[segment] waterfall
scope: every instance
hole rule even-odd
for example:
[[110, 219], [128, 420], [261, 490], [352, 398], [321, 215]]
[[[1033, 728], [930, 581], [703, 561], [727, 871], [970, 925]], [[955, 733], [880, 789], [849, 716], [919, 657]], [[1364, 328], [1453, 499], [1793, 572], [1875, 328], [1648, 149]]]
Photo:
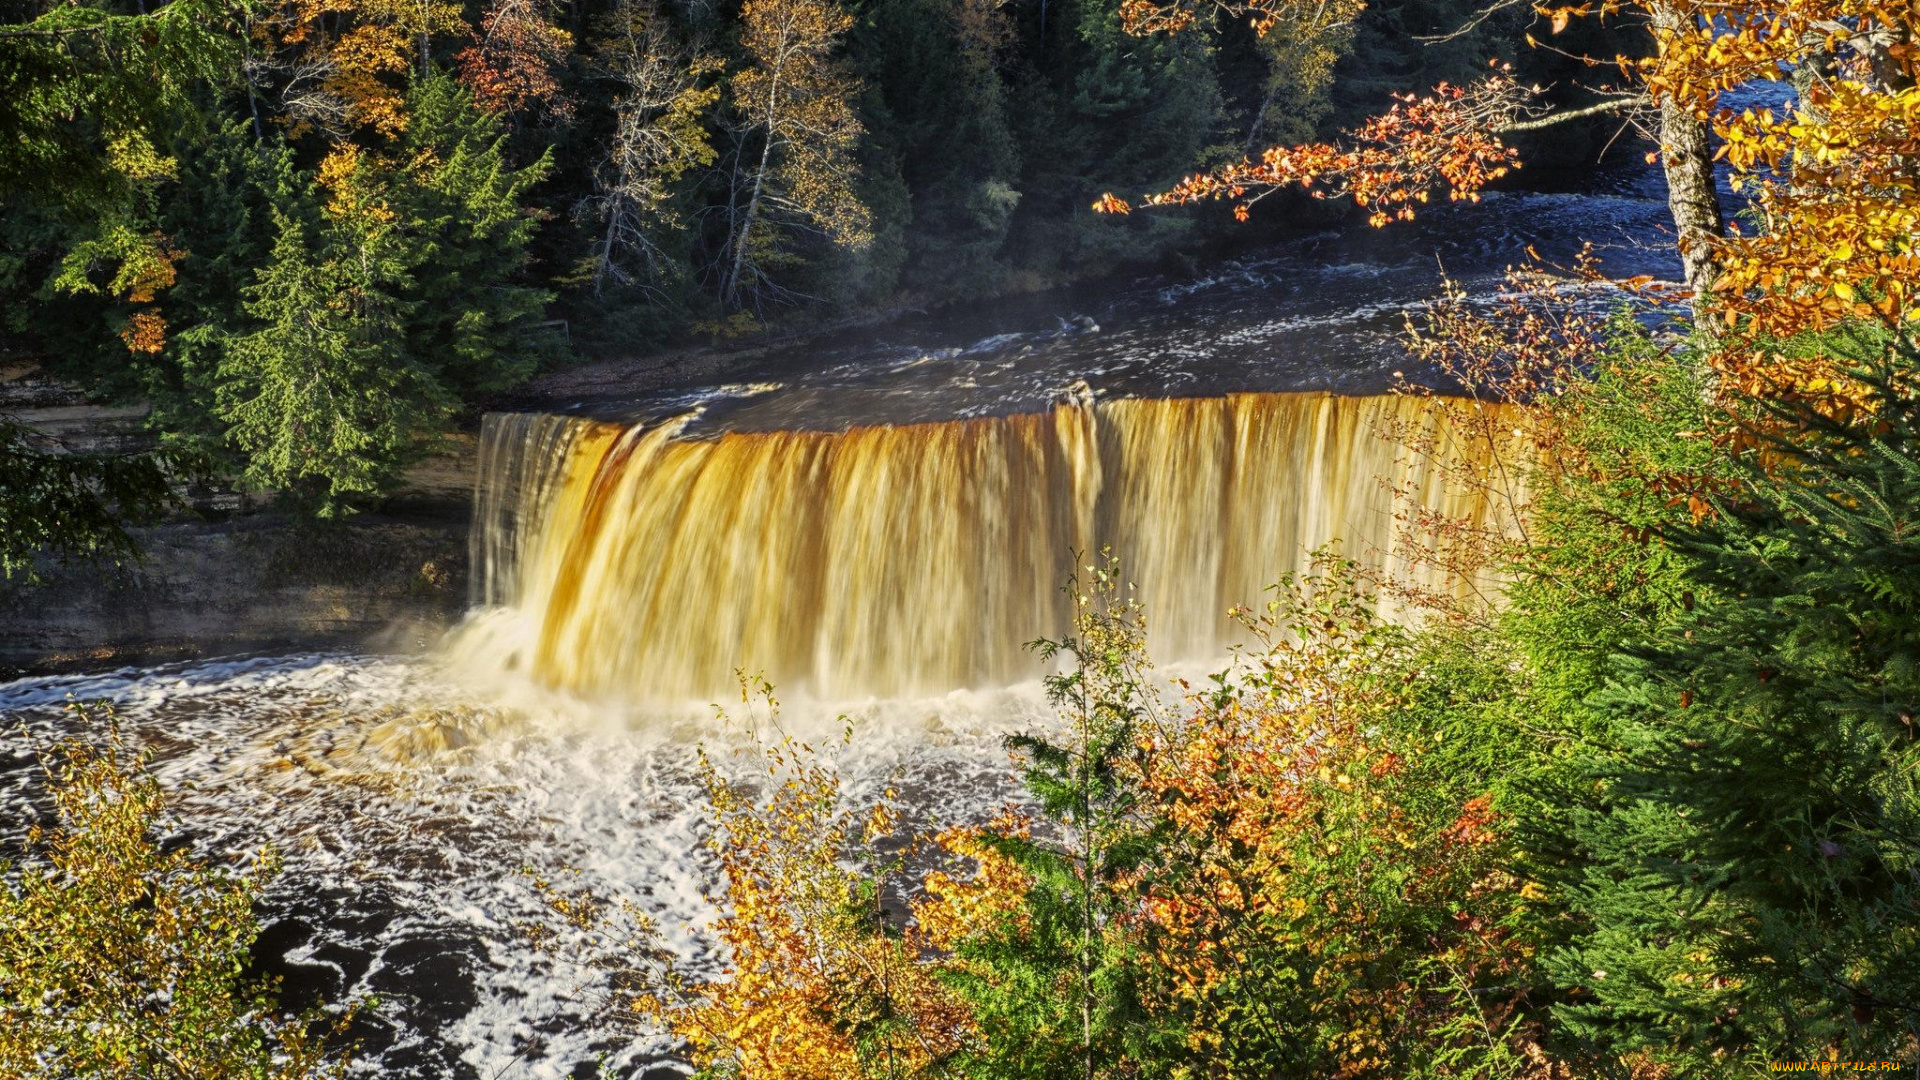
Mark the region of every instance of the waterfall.
[[1503, 510], [1448, 486], [1444, 472], [1382, 432], [1444, 428], [1448, 415], [1426, 398], [1242, 393], [1219, 398], [1066, 403], [1044, 413], [916, 425], [682, 437], [682, 423], [631, 427], [554, 416], [490, 415], [484, 421], [473, 546], [475, 598], [513, 623], [500, 665], [520, 666], [539, 683], [584, 695], [646, 700], [712, 700], [735, 687], [735, 669], [763, 673], [782, 690], [825, 697], [908, 696], [1021, 681], [1041, 673], [1024, 643], [1067, 630], [1071, 606], [1061, 590], [1074, 556], [1110, 545], [1146, 603], [1153, 652], [1159, 660], [1218, 658], [1230, 642], [1229, 606], [1260, 601], [1265, 587], [1287, 572], [1305, 571], [1311, 549], [1337, 539], [1344, 553], [1430, 589], [1461, 591], [1488, 583], [1448, 581], [1416, 560], [1397, 520], [1420, 508], [1498, 529]]

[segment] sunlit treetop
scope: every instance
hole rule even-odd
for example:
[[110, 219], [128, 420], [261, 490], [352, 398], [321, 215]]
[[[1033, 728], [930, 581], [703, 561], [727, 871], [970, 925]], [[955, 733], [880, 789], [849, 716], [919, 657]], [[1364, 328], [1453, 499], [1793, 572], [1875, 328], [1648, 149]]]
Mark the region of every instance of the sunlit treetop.
[[573, 41], [572, 35], [557, 27], [537, 0], [502, 0], [492, 5], [483, 18], [474, 44], [455, 57], [461, 79], [473, 92], [477, 102], [490, 111], [563, 120], [572, 115], [572, 103], [564, 94], [557, 73], [564, 69]]
[[[1714, 244], [1720, 271], [1704, 313], [1728, 340], [1719, 363], [1734, 387], [1750, 393], [1811, 399], [1844, 410], [1855, 397], [1845, 367], [1817, 350], [1797, 359], [1771, 344], [1852, 321], [1910, 334], [1920, 316], [1914, 293], [1920, 281], [1920, 168], [1920, 49], [1914, 40], [1920, 5], [1849, 0], [1774, 0], [1697, 9], [1702, 18], [1657, 35], [1658, 52], [1636, 63], [1650, 95], [1672, 98], [1709, 117], [1734, 188], [1751, 197], [1751, 213]], [[1723, 94], [1758, 80], [1793, 82], [1796, 103], [1780, 109], [1728, 107]]]
[[406, 75], [417, 66], [424, 71], [430, 64], [430, 44], [435, 38], [472, 36], [459, 5], [437, 0], [290, 0], [255, 25], [254, 38], [265, 54], [253, 62], [255, 71], [275, 71], [284, 86], [282, 97], [293, 135], [317, 131], [340, 137], [359, 127], [386, 138], [397, 137], [406, 128], [405, 97]]

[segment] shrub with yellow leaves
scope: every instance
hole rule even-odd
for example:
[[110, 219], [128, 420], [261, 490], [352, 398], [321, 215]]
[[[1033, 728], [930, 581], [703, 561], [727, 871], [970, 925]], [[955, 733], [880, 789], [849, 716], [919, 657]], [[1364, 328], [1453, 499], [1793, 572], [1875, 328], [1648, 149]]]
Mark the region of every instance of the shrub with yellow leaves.
[[693, 977], [660, 948], [652, 924], [632, 909], [610, 910], [603, 900], [542, 884], [556, 913], [598, 939], [601, 961], [613, 971], [615, 992], [601, 1018], [631, 1033], [656, 1024], [680, 1041], [702, 1076], [787, 1080], [843, 1080], [927, 1076], [953, 1056], [973, 1031], [967, 1010], [936, 981], [937, 968], [921, 961], [930, 947], [919, 930], [892, 922], [882, 904], [901, 862], [880, 852], [897, 823], [890, 791], [879, 805], [861, 811], [845, 803], [838, 776], [816, 746], [779, 732], [777, 703], [766, 683], [743, 683], [743, 704], [766, 708], [756, 719], [756, 735], [739, 754], [747, 769], [733, 775], [702, 751], [698, 769], [714, 828], [710, 841], [725, 887], [716, 928], [722, 961], [718, 978]]
[[278, 862], [263, 851], [246, 871], [231, 871], [162, 841], [166, 795], [112, 723], [112, 711], [73, 706], [80, 719], [104, 722], [105, 738], [66, 740], [46, 761], [55, 821], [29, 830], [23, 864], [0, 864], [0, 1075], [24, 1079], [322, 1080], [346, 1075], [348, 1062], [331, 1048], [326, 1034], [341, 1035], [352, 1013], [286, 1015], [274, 1003], [274, 984], [246, 975], [260, 924], [252, 909]]

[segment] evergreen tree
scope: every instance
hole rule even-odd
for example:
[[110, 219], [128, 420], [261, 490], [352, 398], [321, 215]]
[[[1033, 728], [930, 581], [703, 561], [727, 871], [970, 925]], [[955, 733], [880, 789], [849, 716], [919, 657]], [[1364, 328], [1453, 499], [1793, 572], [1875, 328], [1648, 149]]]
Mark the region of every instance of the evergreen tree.
[[[1902, 361], [1864, 377], [1875, 391], [1863, 413], [1838, 418], [1805, 408], [1776, 407], [1736, 483], [1692, 507], [1701, 520], [1664, 530], [1667, 546], [1689, 564], [1680, 608], [1612, 660], [1610, 684], [1589, 698], [1599, 725], [1578, 763], [1597, 797], [1571, 820], [1587, 864], [1568, 885], [1570, 909], [1588, 925], [1549, 965], [1569, 998], [1558, 1013], [1567, 1031], [1609, 1054], [1647, 1053], [1685, 1075], [1721, 1075], [1729, 1063], [1817, 1057], [1896, 1059], [1920, 1028], [1920, 753], [1913, 738], [1920, 693], [1920, 408], [1911, 348]], [[1859, 356], [1860, 338], [1850, 338], [1837, 351]]]
[[526, 252], [539, 221], [522, 206], [523, 197], [548, 171], [548, 156], [524, 168], [512, 168], [505, 154], [505, 137], [494, 118], [476, 106], [470, 93], [444, 74], [433, 73], [417, 81], [407, 101], [411, 119], [399, 146], [405, 170], [393, 185], [393, 207], [406, 234], [404, 258], [411, 281], [405, 339], [409, 356], [436, 371], [447, 388], [466, 395], [498, 391], [527, 378], [543, 359], [559, 353], [560, 341], [539, 328], [552, 292], [527, 284]]
[[942, 975], [972, 1008], [976, 1024], [994, 1034], [970, 1051], [962, 1070], [967, 1075], [1048, 1080], [1125, 1075], [1155, 1032], [1137, 993], [1137, 949], [1118, 923], [1140, 900], [1128, 879], [1156, 844], [1138, 786], [1129, 782], [1126, 764], [1151, 704], [1141, 665], [1146, 627], [1140, 609], [1120, 592], [1116, 566], [1109, 561], [1067, 587], [1077, 604], [1074, 636], [1034, 643], [1042, 659], [1068, 658], [1068, 670], [1046, 679], [1048, 695], [1071, 726], [1057, 739], [1023, 734], [1008, 743], [1026, 762], [1023, 781], [1047, 818], [1046, 834], [1002, 833], [987, 842], [1032, 877], [1019, 920], [987, 929], [958, 946], [956, 970]]
[[[895, 216], [907, 249], [904, 280], [909, 288], [932, 291], [970, 281], [975, 288], [993, 288], [1006, 267], [1000, 256], [1021, 197], [1020, 158], [1008, 118], [1008, 91], [1001, 72], [1015, 45], [1014, 28], [1006, 8], [986, 0], [913, 0], [867, 4], [849, 41], [870, 91], [862, 109], [874, 144], [885, 146], [911, 203]], [[889, 224], [882, 199], [867, 199], [876, 211], [876, 235]], [[888, 247], [881, 236], [875, 247]]]
[[24, 194], [69, 207], [82, 217], [111, 217], [124, 211], [132, 189], [147, 178], [168, 173], [173, 164], [159, 154], [170, 126], [192, 112], [191, 94], [199, 86], [228, 76], [237, 47], [223, 6], [206, 0], [175, 0], [123, 15], [108, 4], [26, 4], [33, 17], [23, 23], [0, 23], [0, 170], [0, 195]]
[[180, 183], [169, 190], [158, 215], [158, 227], [187, 253], [165, 303], [172, 329], [158, 362], [131, 368], [138, 384], [126, 389], [152, 405], [147, 423], [164, 442], [224, 467], [233, 467], [223, 421], [211, 410], [230, 338], [243, 329], [246, 292], [256, 281], [256, 271], [268, 265], [277, 235], [276, 210], [289, 214], [312, 213], [312, 189], [295, 168], [291, 149], [278, 140], [257, 140], [246, 122], [235, 121], [177, 152], [185, 164]]
[[229, 426], [228, 439], [247, 458], [241, 479], [260, 490], [286, 489], [327, 517], [351, 510], [352, 500], [380, 493], [450, 416], [457, 401], [408, 343], [409, 320], [419, 310], [411, 270], [415, 260], [380, 190], [362, 169], [340, 180], [329, 205], [317, 221], [296, 212], [275, 211], [278, 234], [270, 260], [245, 292], [244, 311], [258, 328], [230, 340], [221, 366], [215, 412]]
[[1034, 58], [1036, 68], [1019, 81], [1014, 96], [1026, 106], [1012, 113], [1026, 174], [1015, 221], [1013, 255], [1018, 262], [1049, 275], [1071, 275], [1085, 266], [1103, 267], [1156, 254], [1193, 233], [1193, 218], [1181, 215], [1144, 216], [1123, 226], [1087, 210], [1087, 190], [1146, 190], [1191, 171], [1221, 131], [1223, 105], [1207, 42], [1198, 35], [1138, 37], [1122, 29], [1119, 0], [1071, 0], [1056, 5], [1046, 52]]

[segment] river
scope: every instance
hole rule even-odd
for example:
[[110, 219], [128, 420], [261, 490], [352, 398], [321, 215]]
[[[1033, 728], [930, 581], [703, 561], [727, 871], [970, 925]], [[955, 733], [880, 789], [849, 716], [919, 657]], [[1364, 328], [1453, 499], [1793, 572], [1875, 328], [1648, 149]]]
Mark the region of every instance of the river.
[[[577, 871], [582, 882], [652, 913], [687, 963], [702, 964], [713, 879], [693, 772], [696, 747], [727, 748], [767, 717], [714, 718], [732, 665], [765, 665], [782, 683], [785, 729], [827, 743], [855, 799], [896, 784], [920, 821], [969, 820], [1016, 794], [1001, 739], [1047, 723], [1034, 662], [1018, 643], [1066, 629], [1050, 594], [1071, 548], [1115, 542], [1145, 591], [1163, 643], [1191, 662], [1223, 650], [1219, 613], [1273, 572], [1299, 565], [1299, 547], [1349, 527], [1393, 456], [1361, 460], [1374, 439], [1359, 407], [1323, 395], [1377, 395], [1410, 367], [1398, 335], [1446, 273], [1486, 300], [1529, 246], [1562, 263], [1589, 239], [1612, 274], [1676, 277], [1657, 176], [1636, 167], [1602, 174], [1581, 192], [1494, 192], [1481, 205], [1435, 208], [1409, 226], [1314, 235], [1226, 262], [1193, 279], [1144, 278], [919, 316], [773, 356], [744, 381], [631, 396], [605, 391], [563, 404], [567, 423], [494, 419], [481, 493], [480, 605], [453, 642], [429, 656], [259, 655], [0, 685], [0, 723], [39, 746], [72, 729], [68, 700], [109, 699], [177, 798], [178, 822], [199, 842], [227, 852], [277, 845], [286, 867], [266, 899], [262, 956], [295, 1001], [371, 994], [381, 999], [361, 1025], [363, 1073], [386, 1077], [537, 1078], [678, 1072], [660, 1043], [598, 1040], [585, 1020], [597, 976], [572, 953], [530, 949], [520, 928], [543, 910], [529, 873]], [[0, 767], [0, 814], [17, 823], [44, 806], [27, 746], [11, 734]], [[623, 424], [678, 427], [648, 443]]]

